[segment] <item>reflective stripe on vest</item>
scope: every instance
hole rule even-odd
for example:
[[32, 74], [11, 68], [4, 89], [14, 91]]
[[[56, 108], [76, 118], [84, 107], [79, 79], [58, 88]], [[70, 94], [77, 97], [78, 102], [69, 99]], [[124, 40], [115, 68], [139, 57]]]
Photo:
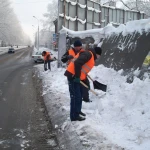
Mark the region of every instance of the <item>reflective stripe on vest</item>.
[[[82, 67], [81, 71], [86, 74], [86, 69], [85, 71], [84, 66], [89, 72], [91, 69], [88, 65], [84, 64]], [[70, 61], [73, 62], [78, 58], [74, 58]]]
[[[86, 63], [82, 66], [80, 78], [80, 80], [82, 80], [86, 79], [87, 73], [89, 73], [89, 71], [93, 68], [94, 64], [95, 64], [94, 59], [93, 53], [89, 51], [92, 55], [91, 59]], [[68, 71], [74, 75], [75, 75], [74, 65], [74, 61], [79, 57], [80, 52], [83, 52], [85, 50], [81, 50], [75, 57], [76, 58], [72, 59], [67, 69], [67, 71]]]

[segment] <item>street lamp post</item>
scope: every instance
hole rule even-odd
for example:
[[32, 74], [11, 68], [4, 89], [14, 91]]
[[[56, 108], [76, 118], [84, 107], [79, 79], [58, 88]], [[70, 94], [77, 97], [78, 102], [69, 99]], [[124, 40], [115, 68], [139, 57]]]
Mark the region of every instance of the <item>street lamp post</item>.
[[[38, 36], [37, 32], [38, 34], [37, 29], [34, 34], [33, 33], [35, 40], [34, 44], [37, 49], [38, 46], [38, 38], [37, 34]], [[35, 26], [33, 24], [32, 26], [35, 31]]]
[[36, 20], [37, 19], [38, 23], [38, 51], [39, 49], [39, 19], [35, 18], [37, 17], [33, 16]]

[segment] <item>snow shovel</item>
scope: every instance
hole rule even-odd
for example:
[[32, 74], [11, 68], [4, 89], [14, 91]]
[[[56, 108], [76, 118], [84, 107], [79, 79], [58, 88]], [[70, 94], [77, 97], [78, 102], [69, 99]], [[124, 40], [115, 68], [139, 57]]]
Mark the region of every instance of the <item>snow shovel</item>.
[[99, 94], [94, 91], [95, 90], [89, 89], [89, 88], [86, 84], [81, 81], [80, 82], [84, 87], [88, 88], [91, 92], [97, 96], [99, 96], [99, 98], [101, 98], [106, 95], [106, 93], [102, 95], [97, 95]]
[[102, 90], [102, 91], [106, 92], [107, 88], [107, 85], [105, 85], [101, 83], [96, 80], [94, 80], [88, 75], [87, 75], [91, 80], [93, 83], [94, 89]]
[[94, 91], [91, 89], [89, 89], [89, 88], [86, 84], [81, 81], [80, 82], [84, 87], [88, 88], [91, 92], [97, 96], [99, 95]]

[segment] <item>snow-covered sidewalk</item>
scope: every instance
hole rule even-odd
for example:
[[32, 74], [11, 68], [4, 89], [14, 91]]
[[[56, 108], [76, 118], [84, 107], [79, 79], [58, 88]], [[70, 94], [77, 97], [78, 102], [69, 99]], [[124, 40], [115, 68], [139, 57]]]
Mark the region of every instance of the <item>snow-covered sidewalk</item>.
[[[92, 101], [92, 103], [82, 103], [82, 110], [86, 115], [86, 120], [81, 122], [71, 122], [69, 118], [70, 100], [67, 80], [64, 75], [65, 69], [63, 68], [57, 68], [57, 62], [52, 62], [51, 65], [52, 71], [48, 71], [44, 72], [43, 68], [43, 64], [37, 65], [39, 72], [39, 76], [43, 81], [43, 96], [46, 96], [49, 100], [45, 101], [47, 107], [49, 112], [50, 117], [53, 118], [50, 109], [50, 105], [56, 106], [58, 110], [60, 117], [63, 116], [63, 123], [61, 124], [55, 120], [53, 121], [55, 127], [62, 132], [67, 132], [67, 130], [71, 129], [77, 134], [85, 149], [93, 150], [97, 150], [101, 149], [106, 150], [150, 150], [150, 110], [149, 108], [150, 104], [150, 80], [147, 76], [144, 81], [142, 81], [135, 77], [135, 78], [132, 84], [126, 83], [127, 76], [121, 76], [122, 70], [117, 72], [113, 69], [107, 68], [102, 65], [97, 66], [91, 71], [90, 76], [95, 80], [108, 85], [107, 95], [100, 99], [91, 93], [90, 94], [90, 98]], [[105, 94], [101, 91], [95, 90], [100, 95]], [[92, 83], [91, 84], [91, 88], [93, 88]], [[70, 139], [72, 139], [71, 136], [70, 134]]]

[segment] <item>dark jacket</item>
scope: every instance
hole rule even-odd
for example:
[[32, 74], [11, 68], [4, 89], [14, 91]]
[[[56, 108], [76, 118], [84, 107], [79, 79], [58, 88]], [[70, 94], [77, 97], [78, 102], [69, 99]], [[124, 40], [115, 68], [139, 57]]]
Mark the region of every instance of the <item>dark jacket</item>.
[[[64, 63], [66, 63], [69, 59], [68, 58], [69, 52], [68, 51], [61, 57], [61, 61]], [[72, 49], [75, 53], [75, 55], [78, 53], [73, 47]]]
[[[74, 64], [75, 68], [75, 75], [73, 76], [70, 72], [66, 70], [64, 74], [64, 75], [68, 77], [68, 79], [75, 78], [73, 77], [78, 77], [79, 79], [81, 72], [82, 66], [86, 63], [91, 59], [92, 55], [89, 51], [83, 51], [85, 52], [80, 52], [79, 57], [75, 60]], [[96, 58], [96, 54], [94, 50], [92, 49], [89, 50], [93, 53], [94, 57], [95, 60]]]

